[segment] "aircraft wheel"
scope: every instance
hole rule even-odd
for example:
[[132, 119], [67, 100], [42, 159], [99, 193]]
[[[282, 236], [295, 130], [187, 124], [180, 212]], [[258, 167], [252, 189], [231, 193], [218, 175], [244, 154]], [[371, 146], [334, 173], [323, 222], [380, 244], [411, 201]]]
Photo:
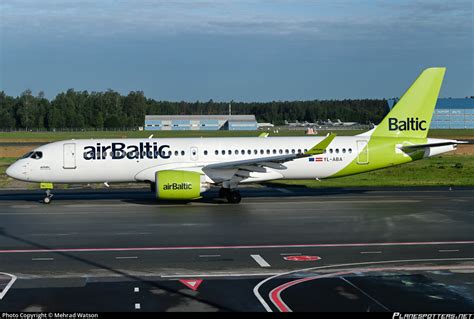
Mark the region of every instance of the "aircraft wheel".
[[52, 200], [51, 197], [52, 196], [47, 196], [43, 199], [43, 203], [46, 204], [50, 204], [51, 200]]
[[229, 191], [229, 192], [226, 197], [229, 203], [235, 203], [233, 204], [240, 203], [240, 202], [242, 198], [240, 194], [240, 192], [236, 191]]
[[226, 198], [230, 192], [231, 191], [227, 188], [222, 187], [219, 191], [219, 198]]

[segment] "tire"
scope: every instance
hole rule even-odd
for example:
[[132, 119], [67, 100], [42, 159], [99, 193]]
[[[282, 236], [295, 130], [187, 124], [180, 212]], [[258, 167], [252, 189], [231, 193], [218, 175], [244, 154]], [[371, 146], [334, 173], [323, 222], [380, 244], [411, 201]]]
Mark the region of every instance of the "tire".
[[51, 200], [51, 197], [48, 196], [44, 198], [43, 201], [44, 204], [50, 204]]
[[230, 191], [226, 196], [229, 203], [235, 204], [240, 203], [242, 198], [239, 192], [237, 191]]
[[228, 195], [230, 191], [228, 188], [224, 188], [222, 187], [219, 191], [219, 198], [226, 198]]

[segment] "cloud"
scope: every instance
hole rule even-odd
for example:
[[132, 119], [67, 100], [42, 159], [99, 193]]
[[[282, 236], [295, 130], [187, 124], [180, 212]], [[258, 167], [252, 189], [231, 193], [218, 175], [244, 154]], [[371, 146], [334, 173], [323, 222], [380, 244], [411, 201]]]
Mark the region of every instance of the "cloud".
[[196, 1], [110, 0], [79, 0], [74, 2], [61, 0], [3, 0], [0, 7], [2, 13], [0, 25], [5, 35], [20, 38], [26, 35], [37, 35], [59, 37], [73, 36], [102, 37], [121, 35], [167, 35], [179, 33], [230, 34], [300, 35], [319, 39], [352, 40], [402, 39], [408, 35], [418, 39], [428, 35], [472, 40], [472, 22], [473, 10], [471, 1], [381, 1], [373, 2], [359, 1], [356, 6], [353, 1], [306, 1], [302, 0], [244, 1], [220, 0]]

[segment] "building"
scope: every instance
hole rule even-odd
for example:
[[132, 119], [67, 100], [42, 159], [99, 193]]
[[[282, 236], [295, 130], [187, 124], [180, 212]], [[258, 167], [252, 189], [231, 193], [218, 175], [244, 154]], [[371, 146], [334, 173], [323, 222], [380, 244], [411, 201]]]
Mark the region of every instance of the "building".
[[146, 115], [144, 129], [148, 131], [155, 130], [257, 130], [257, 123], [255, 115]]
[[[438, 98], [430, 127], [432, 129], [474, 129], [474, 98]], [[396, 100], [388, 100], [390, 110], [396, 102]]]

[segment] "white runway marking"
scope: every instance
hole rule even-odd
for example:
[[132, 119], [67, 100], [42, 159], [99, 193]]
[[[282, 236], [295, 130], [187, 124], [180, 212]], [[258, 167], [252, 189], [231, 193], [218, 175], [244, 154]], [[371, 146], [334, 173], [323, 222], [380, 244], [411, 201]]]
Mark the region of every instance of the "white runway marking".
[[269, 265], [260, 255], [249, 255], [262, 267], [270, 267], [270, 263]]
[[282, 253], [279, 255], [284, 256], [289, 256], [298, 255], [302, 255], [302, 253]]
[[8, 273], [4, 273], [0, 272], [0, 274], [2, 274], [10, 277], [11, 279], [9, 282], [3, 289], [0, 293], [0, 299], [1, 301], [12, 286], [17, 279], [18, 278], [14, 275]]
[[32, 258], [32, 261], [50, 261], [54, 260], [54, 258]]
[[118, 259], [138, 259], [138, 257], [136, 256], [118, 256], [114, 258]]
[[379, 251], [362, 251], [364, 252], [360, 252], [360, 254], [380, 254], [383, 252]]
[[200, 255], [197, 257], [204, 258], [219, 257], [221, 257], [221, 255]]
[[461, 250], [457, 249], [452, 249], [454, 250], [438, 250], [438, 252], [443, 253], [454, 252], [458, 252]]

